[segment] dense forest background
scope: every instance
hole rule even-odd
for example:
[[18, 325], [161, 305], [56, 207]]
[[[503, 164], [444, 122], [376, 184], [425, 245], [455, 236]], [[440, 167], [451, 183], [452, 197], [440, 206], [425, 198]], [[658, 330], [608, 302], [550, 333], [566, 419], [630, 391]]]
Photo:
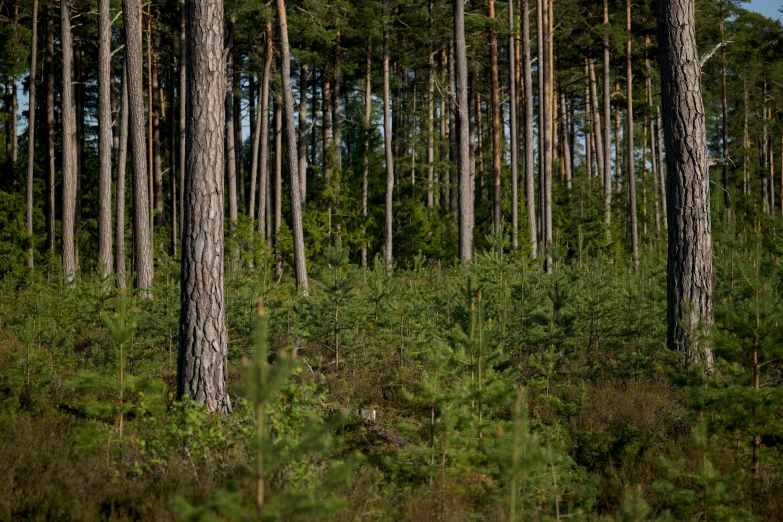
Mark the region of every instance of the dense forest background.
[[[664, 130], [669, 107], [664, 105], [656, 1], [530, 0], [457, 3], [359, 0], [187, 1], [0, 0], [0, 470], [0, 520], [335, 520], [777, 520], [783, 505], [783, 306], [780, 229], [783, 233], [783, 26], [730, 0], [693, 0], [709, 163], [709, 193], [702, 203], [711, 224], [709, 310], [699, 328], [685, 324], [689, 309], [672, 319], [672, 248], [667, 230], [678, 217], [695, 213], [693, 199], [674, 200]], [[182, 251], [206, 229], [193, 218], [209, 204], [194, 196], [195, 149], [213, 166], [220, 226], [218, 305], [223, 314], [224, 403], [183, 391], [184, 353], [192, 340], [185, 315], [203, 310], [189, 284], [218, 273], [194, 271]], [[196, 91], [198, 8], [220, 6], [220, 64], [219, 145], [196, 147], [194, 106], [184, 95]], [[676, 329], [697, 332], [686, 347], [671, 337]], [[702, 361], [687, 346], [709, 347]], [[464, 22], [464, 42], [454, 27]]]

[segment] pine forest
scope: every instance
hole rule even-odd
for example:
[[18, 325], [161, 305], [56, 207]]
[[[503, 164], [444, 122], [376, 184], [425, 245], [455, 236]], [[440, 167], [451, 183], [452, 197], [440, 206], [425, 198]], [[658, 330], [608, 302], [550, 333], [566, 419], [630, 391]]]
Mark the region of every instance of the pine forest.
[[0, 0], [0, 521], [778, 521], [783, 514], [783, 237], [783, 120], [783, 15], [767, 18], [772, 0], [508, 0]]

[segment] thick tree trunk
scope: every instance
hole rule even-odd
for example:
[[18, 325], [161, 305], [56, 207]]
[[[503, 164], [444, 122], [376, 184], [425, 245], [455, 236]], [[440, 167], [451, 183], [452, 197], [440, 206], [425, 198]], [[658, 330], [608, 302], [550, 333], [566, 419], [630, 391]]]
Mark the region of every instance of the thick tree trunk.
[[627, 165], [627, 172], [629, 192], [632, 259], [634, 267], [638, 269], [639, 263], [639, 248], [637, 218], [636, 191], [635, 176], [634, 133], [633, 100], [633, 78], [631, 54], [632, 50], [631, 5], [631, 0], [626, 0], [626, 28], [627, 32], [626, 53], [626, 75], [627, 87], [626, 91], [627, 105], [627, 115], [626, 119], [627, 127], [627, 152], [628, 156]]
[[[499, 78], [497, 58], [497, 36], [494, 30], [490, 30], [489, 42], [490, 52], [490, 77], [491, 123], [492, 155], [493, 193], [493, 227], [496, 234], [500, 232], [502, 228], [501, 183], [501, 144], [499, 82]], [[495, 16], [494, 7], [494, 0], [488, 0], [488, 15], [490, 20], [494, 20]]]
[[509, 75], [510, 83], [509, 111], [510, 115], [510, 140], [511, 162], [512, 208], [512, 249], [518, 250], [518, 153], [519, 149], [518, 145], [517, 128], [517, 59], [515, 45], [515, 31], [516, 27], [513, 9], [514, 1], [510, 0], [508, 4], [508, 22], [510, 30], [508, 44], [508, 48], [510, 67]]
[[305, 254], [301, 204], [300, 199], [297, 148], [297, 137], [295, 127], [295, 119], [293, 95], [291, 91], [290, 60], [287, 23], [284, 0], [277, 0], [277, 11], [280, 28], [280, 44], [283, 102], [285, 118], [285, 132], [289, 157], [291, 205], [292, 209], [292, 228], [294, 244], [294, 258], [297, 286], [305, 296], [309, 295]]
[[63, 128], [62, 143], [63, 155], [62, 170], [63, 174], [62, 197], [62, 217], [63, 273], [67, 281], [73, 281], [77, 268], [74, 235], [77, 186], [77, 154], [76, 131], [76, 113], [74, 101], [73, 74], [73, 41], [71, 29], [71, 0], [62, 0], [61, 5], [62, 78], [62, 122]]
[[368, 267], [366, 230], [368, 211], [369, 167], [370, 163], [370, 138], [372, 130], [371, 124], [372, 110], [372, 86], [371, 77], [372, 49], [371, 40], [368, 40], [366, 52], [365, 85], [364, 99], [365, 103], [364, 126], [364, 143], [362, 189], [362, 199], [361, 203], [363, 222], [364, 228], [362, 234], [361, 262], [363, 267]]
[[658, 24], [658, 37], [660, 53], [664, 134], [666, 140], [668, 183], [669, 213], [667, 292], [668, 345], [670, 349], [682, 351], [686, 362], [699, 362], [710, 372], [713, 365], [713, 356], [707, 340], [713, 321], [713, 282], [709, 178], [704, 109], [701, 94], [701, 70], [695, 35], [694, 10], [690, 0], [663, 0], [659, 3]]
[[35, 124], [36, 94], [37, 50], [37, 36], [38, 0], [33, 0], [32, 13], [32, 22], [31, 43], [29, 88], [28, 119], [28, 154], [26, 188], [26, 215], [27, 233], [30, 238], [30, 248], [28, 254], [28, 267], [32, 269], [34, 266], [33, 215], [33, 184], [35, 157]]
[[224, 303], [224, 236], [223, 183], [224, 161], [223, 157], [225, 89], [224, 83], [223, 10], [221, 0], [190, 0], [187, 4], [187, 39], [189, 70], [186, 100], [186, 126], [185, 225], [182, 248], [180, 337], [177, 383], [177, 398], [189, 397], [213, 412], [228, 412], [231, 408], [227, 387], [227, 342], [226, 311]]
[[533, 257], [537, 257], [537, 226], [535, 202], [535, 139], [533, 123], [534, 116], [533, 101], [532, 62], [530, 42], [529, 0], [522, 0], [521, 12], [522, 22], [522, 40], [524, 59], [523, 68], [524, 82], [524, 100], [525, 108], [524, 112], [525, 122], [524, 138], [525, 142], [525, 192], [531, 252]]
[[[386, 174], [385, 213], [385, 257], [386, 269], [390, 272], [392, 268], [392, 248], [393, 220], [392, 211], [394, 183], [394, 169], [392, 149], [391, 128], [390, 83], [389, 58], [390, 51], [389, 46], [389, 33], [388, 22], [385, 22], [383, 36], [383, 91], [384, 135]], [[383, 9], [384, 15], [388, 10], [387, 1], [384, 0]]]
[[[471, 263], [472, 259], [474, 216], [473, 201], [473, 191], [469, 155], [470, 151], [468, 89], [468, 73], [466, 47], [464, 19], [464, 3], [460, 0], [453, 0], [455, 56], [456, 61], [455, 76], [457, 103], [457, 134], [455, 138], [457, 145], [457, 157], [459, 173], [459, 240], [460, 262], [465, 263]], [[491, 12], [494, 17], [494, 9], [492, 0], [490, 0]]]
[[126, 62], [123, 58], [123, 69], [121, 91], [121, 115], [117, 171], [116, 196], [115, 249], [115, 261], [118, 287], [122, 289], [126, 288], [125, 232], [125, 205], [126, 173], [129, 127], [128, 104], [129, 106]]
[[135, 281], [136, 287], [141, 290], [141, 295], [146, 298], [151, 298], [152, 294], [147, 290], [152, 286], [154, 274], [152, 238], [151, 233], [150, 198], [147, 165], [145, 135], [143, 83], [143, 69], [141, 27], [141, 12], [139, 0], [123, 0], [123, 10], [126, 42], [124, 50], [126, 59], [126, 68], [128, 92], [128, 107], [130, 152], [133, 171], [133, 202], [134, 214], [133, 225]]
[[56, 241], [55, 208], [56, 204], [55, 187], [55, 137], [54, 133], [55, 119], [54, 68], [53, 62], [54, 48], [54, 35], [53, 26], [50, 15], [54, 8], [54, 0], [49, 0], [46, 19], [46, 49], [44, 62], [46, 81], [46, 98], [47, 152], [46, 221], [47, 247], [50, 252], [54, 254]]

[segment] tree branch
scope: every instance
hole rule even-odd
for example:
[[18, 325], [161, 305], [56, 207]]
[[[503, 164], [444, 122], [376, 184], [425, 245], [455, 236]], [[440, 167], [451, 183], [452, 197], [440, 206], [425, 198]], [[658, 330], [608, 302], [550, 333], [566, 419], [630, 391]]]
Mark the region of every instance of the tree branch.
[[733, 42], [734, 41], [724, 40], [717, 44], [714, 48], [700, 58], [700, 68], [703, 68], [705, 64], [720, 48], [724, 47]]

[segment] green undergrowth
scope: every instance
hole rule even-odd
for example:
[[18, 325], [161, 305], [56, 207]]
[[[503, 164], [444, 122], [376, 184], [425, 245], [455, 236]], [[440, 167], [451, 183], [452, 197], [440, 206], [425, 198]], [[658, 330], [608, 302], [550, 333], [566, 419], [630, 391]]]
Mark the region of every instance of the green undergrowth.
[[[151, 301], [118, 292], [110, 282], [85, 276], [73, 288], [43, 273], [9, 272], [0, 286], [0, 520], [560, 520], [774, 520], [783, 507], [783, 424], [781, 420], [781, 266], [775, 238], [724, 230], [715, 241], [716, 319], [711, 339], [719, 371], [710, 378], [679, 366], [677, 354], [666, 349], [666, 260], [653, 246], [646, 250], [639, 272], [610, 258], [554, 251], [556, 270], [543, 274], [539, 263], [501, 249], [479, 253], [469, 269], [443, 265], [420, 256], [389, 274], [379, 259], [365, 269], [353, 265], [339, 241], [324, 250], [311, 266], [311, 297], [299, 297], [288, 276], [276, 277], [274, 259], [263, 251], [253, 254], [253, 266], [227, 275], [225, 292], [229, 331], [229, 388], [234, 409], [229, 415], [209, 415], [192, 403], [175, 400], [179, 300], [177, 263], [162, 256]], [[258, 509], [259, 478], [264, 484], [264, 508]], [[357, 415], [359, 410], [376, 410], [375, 421]], [[259, 324], [259, 298], [265, 311], [264, 325]], [[488, 245], [504, 239], [487, 237]]]

